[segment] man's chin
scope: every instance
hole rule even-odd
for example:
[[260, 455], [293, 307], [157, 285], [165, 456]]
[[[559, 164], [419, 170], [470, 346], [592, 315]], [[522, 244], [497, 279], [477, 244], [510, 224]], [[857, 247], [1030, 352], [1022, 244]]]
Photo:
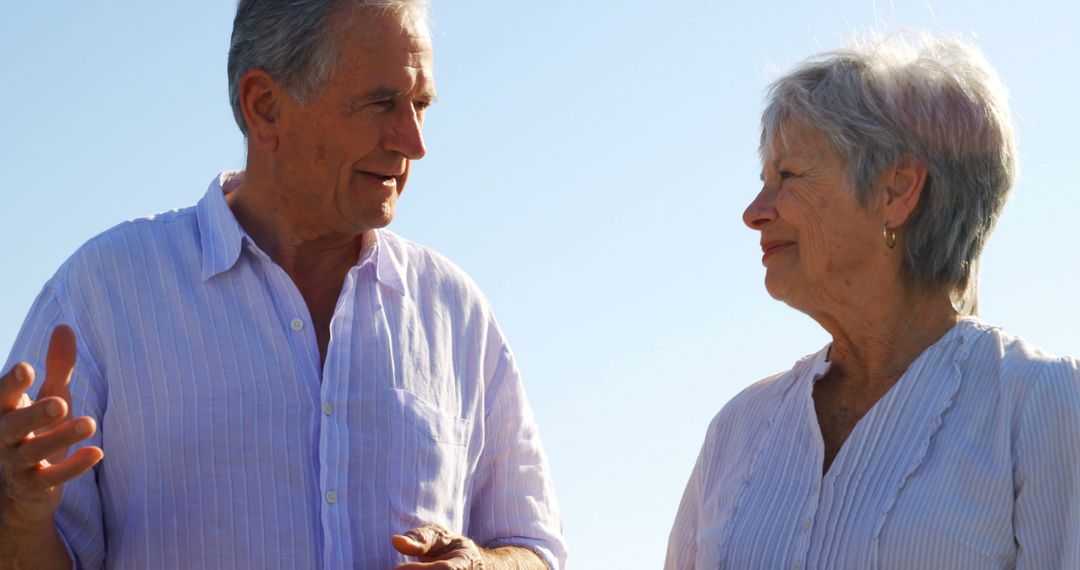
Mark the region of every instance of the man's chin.
[[396, 212], [396, 208], [392, 205], [384, 205], [382, 211], [365, 217], [365, 221], [364, 226], [369, 229], [380, 229], [389, 226], [394, 219]]

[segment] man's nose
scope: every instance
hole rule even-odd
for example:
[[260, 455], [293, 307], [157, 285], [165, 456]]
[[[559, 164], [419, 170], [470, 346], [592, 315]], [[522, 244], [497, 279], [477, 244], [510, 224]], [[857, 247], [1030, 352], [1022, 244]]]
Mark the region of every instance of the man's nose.
[[771, 191], [767, 185], [763, 185], [761, 190], [752, 202], [748, 205], [743, 214], [743, 220], [746, 225], [752, 229], [761, 231], [768, 223], [774, 221], [777, 217], [777, 212], [775, 208], [775, 192]]
[[385, 141], [385, 145], [388, 150], [399, 153], [411, 160], [418, 160], [426, 154], [426, 149], [422, 134], [423, 120], [422, 111], [412, 108], [406, 108], [398, 114], [394, 121]]

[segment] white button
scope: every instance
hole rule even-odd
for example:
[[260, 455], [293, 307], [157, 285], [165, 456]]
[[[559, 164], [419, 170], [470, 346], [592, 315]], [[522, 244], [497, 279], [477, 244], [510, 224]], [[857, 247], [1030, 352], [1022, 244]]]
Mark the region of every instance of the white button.
[[329, 403], [325, 403], [322, 408], [324, 415], [328, 416], [332, 415], [333, 411], [333, 405]]
[[813, 528], [812, 527], [813, 524], [811, 519], [805, 519], [803, 522], [802, 526], [804, 531], [809, 531]]
[[325, 494], [325, 499], [328, 504], [335, 504], [337, 501], [337, 495], [335, 491], [331, 490]]
[[292, 330], [297, 331], [301, 331], [304, 326], [303, 320], [296, 318], [291, 321], [291, 326]]
[[802, 562], [796, 561], [792, 566], [792, 570], [801, 570], [802, 566]]

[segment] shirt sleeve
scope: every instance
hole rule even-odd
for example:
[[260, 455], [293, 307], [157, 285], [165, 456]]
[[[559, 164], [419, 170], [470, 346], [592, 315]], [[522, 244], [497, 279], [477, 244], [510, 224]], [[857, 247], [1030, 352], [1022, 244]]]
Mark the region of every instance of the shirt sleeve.
[[1041, 376], [1033, 385], [1021, 409], [1014, 441], [1016, 498], [1014, 512], [1014, 527], [1018, 547], [1017, 570], [1080, 567], [1080, 366], [1076, 360], [1062, 359], [1044, 365]]
[[484, 444], [475, 473], [468, 535], [479, 544], [486, 547], [517, 546], [529, 549], [538, 554], [552, 570], [560, 570], [565, 564], [567, 553], [563, 538], [562, 524], [548, 465], [536, 424], [511, 353], [503, 344], [494, 354], [485, 374], [488, 378], [485, 397], [485, 427]]
[[697, 552], [697, 542], [699, 509], [701, 505], [701, 488], [705, 450], [704, 446], [697, 459], [683, 494], [669, 538], [664, 569], [669, 570], [685, 570], [694, 568]]
[[[75, 320], [60, 300], [54, 287], [51, 283], [46, 285], [35, 301], [19, 333], [4, 369], [9, 371], [17, 362], [28, 362], [36, 372], [34, 383], [29, 392], [35, 399], [45, 378], [45, 357], [52, 331], [57, 325], [66, 324], [74, 330], [77, 342], [77, 358], [71, 382], [72, 398], [71, 417], [90, 416], [98, 423], [99, 429], [90, 439], [76, 446], [73, 450], [87, 445], [102, 446], [101, 421], [103, 409], [102, 384], [96, 365], [86, 350], [86, 343]], [[104, 567], [105, 547], [101, 502], [96, 480], [100, 465], [64, 485], [62, 503], [56, 514], [57, 527], [70, 552], [75, 557], [76, 568], [93, 569]]]

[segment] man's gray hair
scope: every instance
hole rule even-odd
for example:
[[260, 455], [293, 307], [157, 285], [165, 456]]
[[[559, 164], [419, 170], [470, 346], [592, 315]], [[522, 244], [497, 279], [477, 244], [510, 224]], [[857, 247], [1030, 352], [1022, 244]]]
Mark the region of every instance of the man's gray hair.
[[910, 286], [923, 290], [948, 290], [962, 313], [975, 313], [977, 262], [1016, 178], [1017, 164], [1013, 128], [1007, 103], [1007, 93], [998, 76], [976, 47], [962, 40], [912, 32], [856, 40], [851, 47], [811, 57], [771, 85], [762, 118], [761, 151], [763, 158], [779, 136], [783, 145], [784, 124], [792, 119], [818, 129], [847, 164], [849, 180], [860, 204], [868, 207], [876, 195], [878, 178], [886, 168], [907, 155], [925, 163], [929, 172], [918, 204], [900, 232], [904, 258], [901, 273]]
[[319, 92], [332, 73], [337, 57], [335, 30], [331, 22], [341, 9], [352, 6], [391, 9], [414, 9], [426, 22], [428, 6], [427, 0], [240, 0], [237, 7], [228, 59], [229, 96], [235, 120], [244, 136], [248, 134], [239, 99], [239, 81], [247, 71], [254, 68], [261, 68], [287, 87], [295, 98], [302, 103], [310, 102]]

